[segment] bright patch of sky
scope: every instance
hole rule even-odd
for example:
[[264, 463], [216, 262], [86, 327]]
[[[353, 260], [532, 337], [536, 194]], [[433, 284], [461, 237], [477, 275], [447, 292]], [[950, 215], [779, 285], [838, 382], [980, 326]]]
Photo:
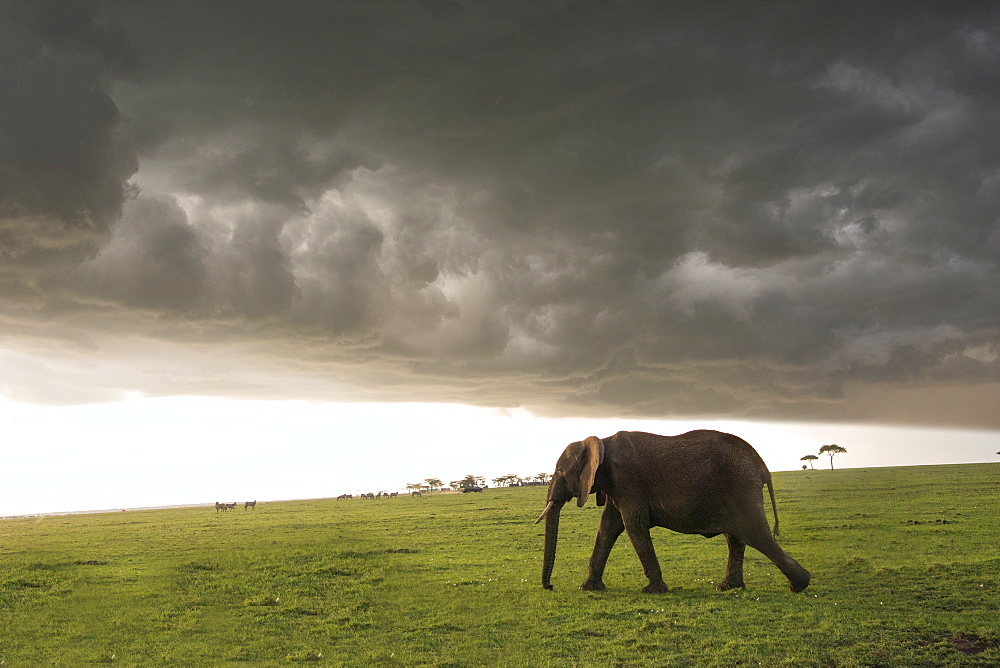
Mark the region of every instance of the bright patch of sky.
[[[849, 451], [833, 459], [835, 468], [995, 461], [1000, 435], [995, 432], [821, 424], [611, 419], [543, 418], [522, 410], [507, 411], [448, 404], [409, 404], [270, 402], [179, 397], [159, 399], [140, 398], [89, 406], [43, 407], [8, 402], [0, 403], [0, 420], [6, 427], [0, 460], [0, 516], [237, 501], [332, 497], [344, 493], [404, 491], [406, 485], [434, 477], [447, 482], [472, 474], [491, 479], [511, 472], [524, 477], [551, 471], [564, 445], [589, 435], [608, 436], [622, 429], [674, 434], [697, 428], [713, 428], [739, 435], [755, 446], [772, 470], [800, 469], [802, 455], [816, 454], [822, 444], [837, 443]], [[825, 455], [814, 463], [818, 470], [830, 468]]]

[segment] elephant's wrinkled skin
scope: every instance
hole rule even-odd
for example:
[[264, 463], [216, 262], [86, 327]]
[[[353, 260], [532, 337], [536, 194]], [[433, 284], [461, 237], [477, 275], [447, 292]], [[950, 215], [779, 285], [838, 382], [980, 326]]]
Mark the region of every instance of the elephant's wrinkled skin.
[[751, 546], [766, 555], [789, 580], [791, 590], [798, 593], [808, 586], [811, 575], [776, 544], [764, 510], [762, 487], [767, 485], [775, 518], [774, 535], [778, 535], [778, 519], [770, 472], [752, 445], [733, 435], [707, 429], [670, 437], [638, 432], [621, 432], [603, 439], [592, 436], [567, 446], [559, 459], [548, 491], [547, 506], [536, 522], [546, 519], [542, 585], [548, 590], [555, 557], [559, 518], [562, 506], [575, 496], [581, 508], [592, 492], [604, 508], [586, 580], [580, 588], [586, 590], [604, 590], [602, 577], [609, 553], [620, 534], [625, 530], [640, 559], [649, 582], [643, 592], [667, 592], [650, 537], [649, 527], [658, 526], [682, 533], [712, 536], [725, 533], [730, 551], [725, 578], [716, 587], [720, 590], [744, 587], [743, 566], [745, 546]]

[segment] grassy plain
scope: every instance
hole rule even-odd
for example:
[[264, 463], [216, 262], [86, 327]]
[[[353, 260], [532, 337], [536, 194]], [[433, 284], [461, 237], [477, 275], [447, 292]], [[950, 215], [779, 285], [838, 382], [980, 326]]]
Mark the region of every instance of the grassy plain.
[[746, 591], [719, 593], [712, 586], [724, 570], [726, 541], [653, 530], [670, 594], [639, 594], [645, 582], [632, 546], [623, 538], [610, 556], [604, 592], [580, 592], [600, 509], [565, 507], [552, 591], [540, 588], [541, 526], [531, 524], [544, 505], [544, 487], [487, 490], [483, 493], [369, 501], [318, 500], [259, 504], [256, 510], [218, 513], [211, 507], [0, 520], [0, 662], [5, 666], [266, 666], [296, 663], [330, 666], [703, 666], [720, 665], [811, 666], [1000, 665], [1000, 512], [1000, 464], [775, 473], [783, 547], [813, 573], [813, 583], [803, 594], [791, 594], [783, 577], [761, 554], [747, 550]]

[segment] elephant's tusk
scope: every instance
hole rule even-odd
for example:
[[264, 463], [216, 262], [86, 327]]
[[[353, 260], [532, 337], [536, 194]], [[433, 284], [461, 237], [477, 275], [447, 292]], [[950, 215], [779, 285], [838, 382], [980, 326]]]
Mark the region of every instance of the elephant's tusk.
[[537, 524], [546, 517], [549, 512], [553, 506], [553, 502], [551, 500], [545, 508], [538, 518], [535, 520], [534, 524]]

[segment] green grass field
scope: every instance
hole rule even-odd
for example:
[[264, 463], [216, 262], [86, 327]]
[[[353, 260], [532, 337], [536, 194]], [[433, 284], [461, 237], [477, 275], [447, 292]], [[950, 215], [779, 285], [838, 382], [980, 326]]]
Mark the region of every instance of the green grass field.
[[621, 539], [609, 559], [605, 592], [579, 592], [601, 509], [568, 505], [563, 512], [553, 592], [539, 587], [543, 528], [531, 524], [544, 505], [544, 487], [371, 501], [322, 500], [260, 504], [255, 511], [216, 512], [212, 507], [0, 520], [0, 659], [4, 666], [225, 666], [306, 664], [334, 666], [698, 666], [725, 665], [803, 666], [1000, 665], [1000, 464], [775, 473], [783, 547], [814, 574], [812, 584], [802, 595], [789, 593], [785, 579], [760, 553], [747, 549], [746, 591], [718, 593], [712, 584], [724, 574], [726, 540], [652, 531], [670, 593], [657, 595], [639, 594], [646, 579], [627, 539]]

